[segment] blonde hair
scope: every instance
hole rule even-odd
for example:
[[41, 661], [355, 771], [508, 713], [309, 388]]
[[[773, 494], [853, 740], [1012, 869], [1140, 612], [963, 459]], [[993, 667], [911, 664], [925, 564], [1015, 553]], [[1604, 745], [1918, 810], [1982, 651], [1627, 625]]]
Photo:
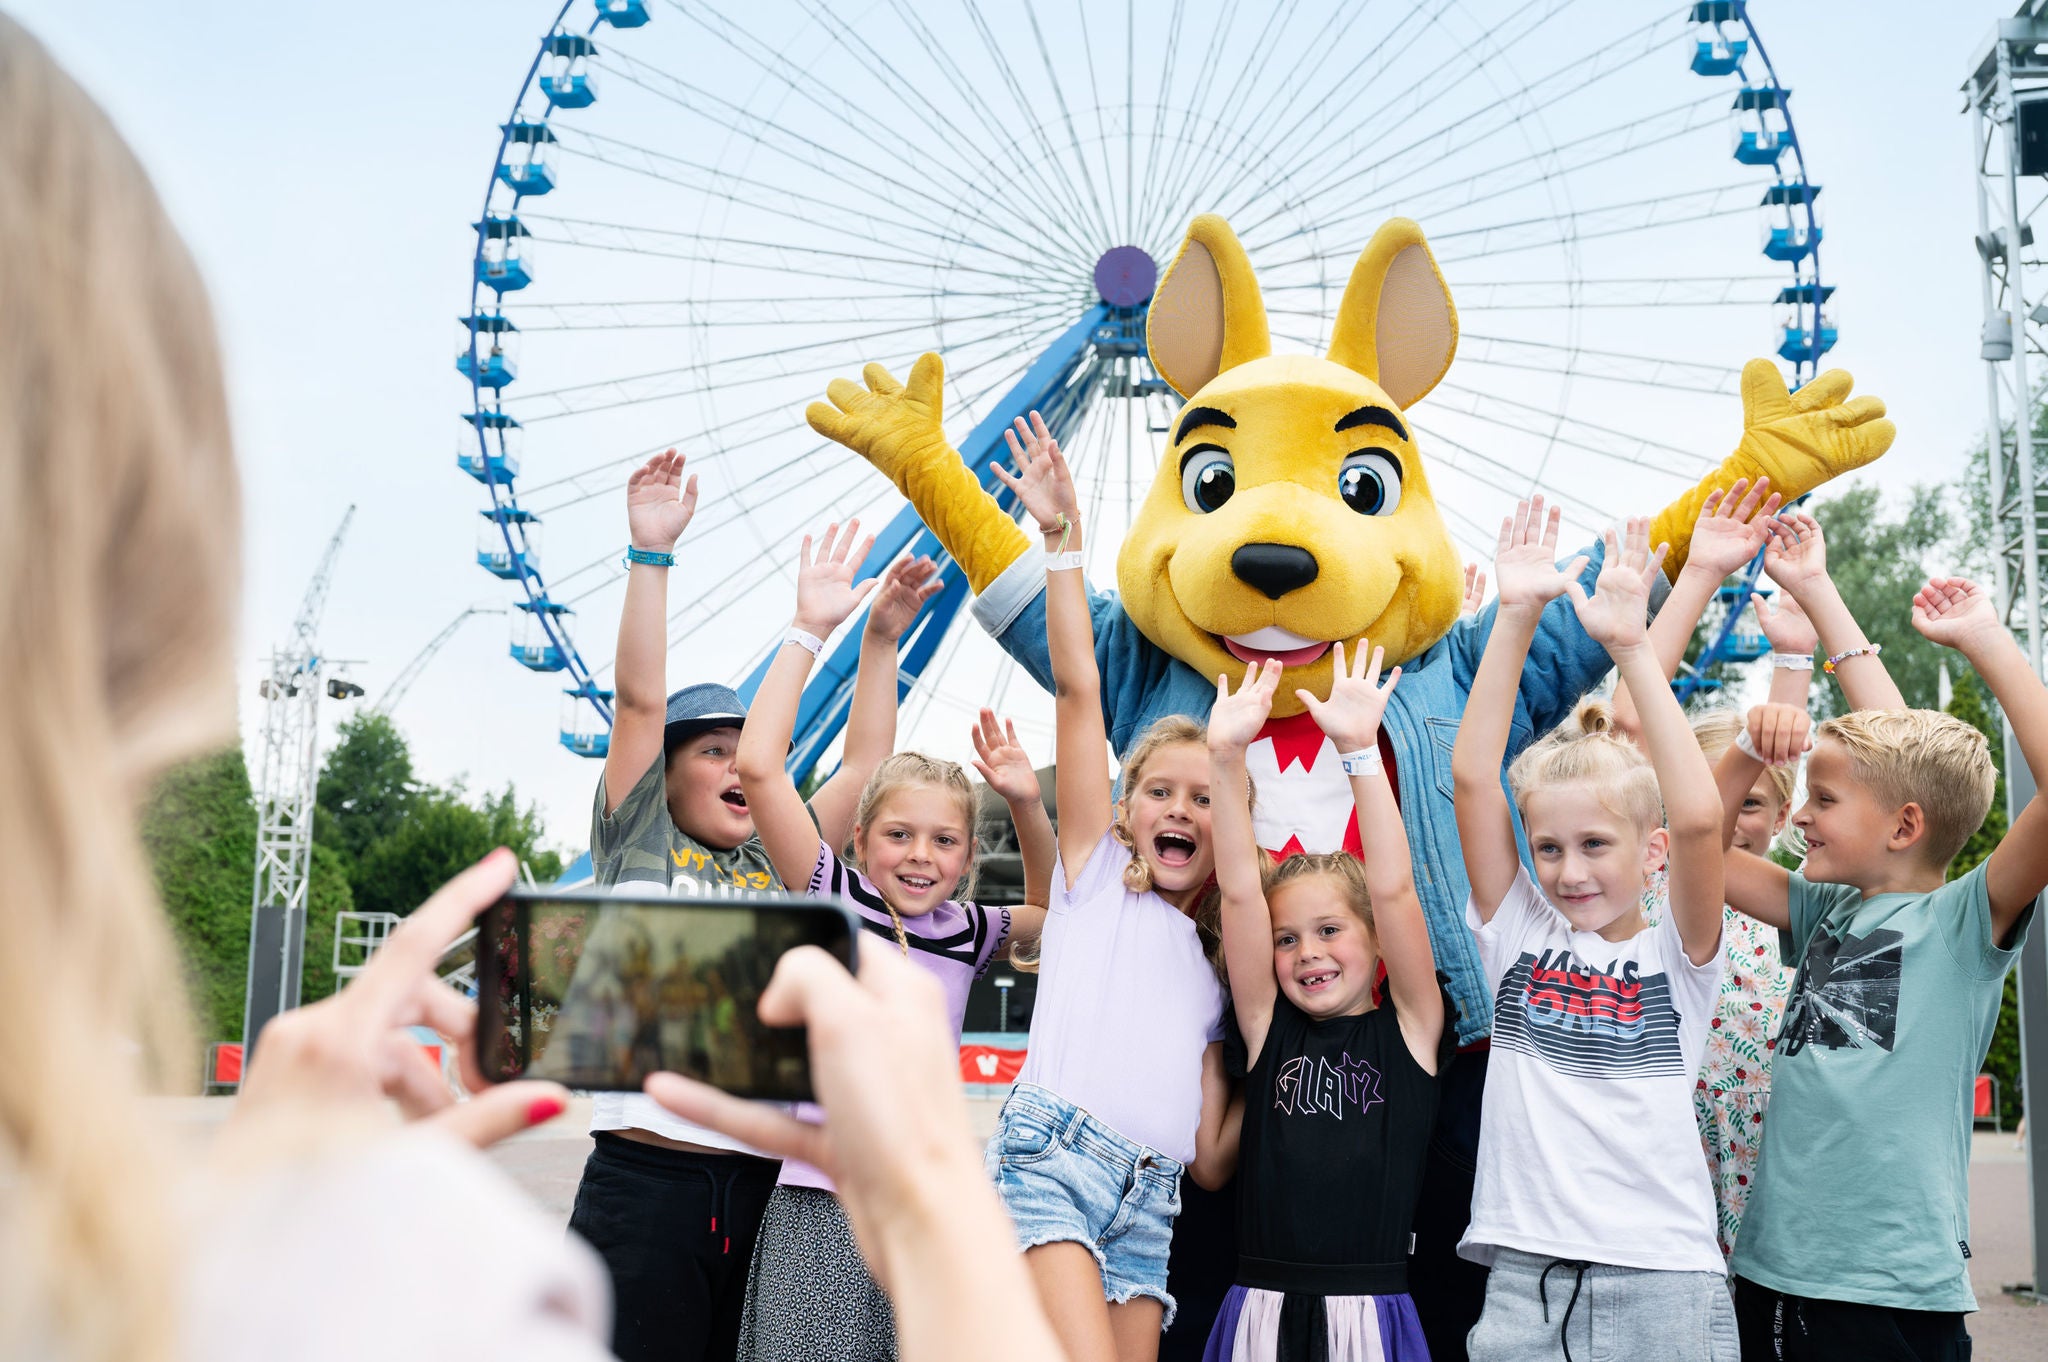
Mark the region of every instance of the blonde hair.
[[[964, 876], [947, 897], [972, 898], [976, 879], [976, 822], [977, 806], [974, 789], [963, 768], [957, 763], [914, 752], [897, 752], [881, 760], [863, 790], [853, 819], [857, 836], [864, 842], [866, 831], [883, 802], [899, 792], [914, 788], [936, 788], [953, 795], [959, 802], [968, 833], [968, 860]], [[885, 899], [899, 943], [906, 955], [910, 950], [905, 927], [895, 908]]]
[[1628, 819], [1645, 834], [1663, 824], [1663, 807], [1655, 773], [1645, 753], [1614, 728], [1611, 709], [1598, 699], [1584, 700], [1570, 718], [1525, 750], [1510, 765], [1507, 778], [1516, 803], [1526, 817], [1530, 793], [1563, 785], [1589, 785], [1609, 812]]
[[1847, 752], [1854, 778], [1866, 785], [1881, 804], [1897, 809], [1910, 802], [1920, 806], [1926, 817], [1926, 848], [1931, 865], [1945, 868], [1982, 824], [1994, 797], [1996, 773], [1984, 735], [1972, 725], [1947, 714], [1925, 709], [1859, 710], [1823, 721], [1814, 739], [1836, 742]]
[[[1717, 762], [1733, 744], [1737, 735], [1744, 730], [1745, 722], [1741, 711], [1719, 708], [1692, 715], [1690, 721], [1696, 741], [1710, 762]], [[1796, 785], [1796, 770], [1793, 765], [1766, 767], [1766, 774], [1780, 806], [1789, 805], [1793, 799]]]
[[1345, 851], [1318, 854], [1298, 853], [1289, 857], [1264, 876], [1268, 900], [1281, 887], [1291, 882], [1314, 878], [1330, 879], [1346, 905], [1370, 931], [1377, 932], [1370, 896], [1362, 865], [1357, 858]]
[[0, 17], [0, 403], [0, 633], [16, 701], [0, 708], [0, 856], [9, 876], [7, 949], [0, 952], [0, 987], [12, 1018], [0, 1031], [0, 1251], [0, 1356], [53, 1353], [71, 1359], [157, 1359], [179, 1352], [178, 1273], [187, 1256], [169, 1230], [171, 1169], [146, 1092], [193, 1089], [197, 1068], [178, 955], [155, 897], [136, 825], [136, 805], [165, 763], [233, 739], [232, 621], [238, 589], [239, 496], [215, 332], [200, 278], [139, 164], [101, 111], [17, 23]]

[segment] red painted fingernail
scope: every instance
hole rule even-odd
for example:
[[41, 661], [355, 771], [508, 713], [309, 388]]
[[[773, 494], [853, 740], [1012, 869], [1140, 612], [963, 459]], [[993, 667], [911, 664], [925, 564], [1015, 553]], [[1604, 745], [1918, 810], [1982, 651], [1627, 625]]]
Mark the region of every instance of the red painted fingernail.
[[553, 1118], [565, 1110], [565, 1103], [555, 1097], [543, 1097], [533, 1101], [527, 1109], [528, 1125], [537, 1125]]

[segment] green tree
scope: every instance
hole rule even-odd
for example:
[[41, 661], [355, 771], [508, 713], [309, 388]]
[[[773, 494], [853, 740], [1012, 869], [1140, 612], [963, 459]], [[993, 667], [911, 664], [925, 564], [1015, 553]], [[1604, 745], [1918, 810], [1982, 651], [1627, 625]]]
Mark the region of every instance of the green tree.
[[402, 825], [420, 791], [406, 741], [388, 715], [362, 710], [337, 726], [338, 741], [322, 765], [317, 797], [319, 815], [315, 822], [315, 839], [337, 852], [345, 866], [355, 864], [372, 844], [393, 834]]
[[561, 874], [561, 857], [537, 846], [541, 833], [537, 809], [520, 807], [510, 787], [472, 806], [459, 788], [418, 790], [405, 820], [391, 834], [370, 844], [352, 871], [358, 909], [407, 914], [448, 879], [500, 845], [511, 847], [538, 880], [552, 880]]

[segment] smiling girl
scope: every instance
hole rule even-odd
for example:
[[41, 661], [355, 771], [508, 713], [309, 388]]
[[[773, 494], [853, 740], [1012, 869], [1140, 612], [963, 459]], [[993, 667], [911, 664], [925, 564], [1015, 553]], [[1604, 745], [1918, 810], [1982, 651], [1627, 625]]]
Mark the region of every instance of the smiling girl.
[[1042, 420], [1006, 433], [1018, 472], [995, 468], [1046, 537], [1049, 641], [1057, 699], [1059, 850], [1040, 955], [1041, 976], [1026, 1061], [988, 1147], [987, 1158], [1066, 1356], [1076, 1362], [1150, 1362], [1174, 1307], [1166, 1283], [1168, 1250], [1184, 1167], [1211, 1189], [1222, 1181], [1209, 1170], [1231, 1160], [1223, 1145], [1228, 1091], [1220, 1057], [1222, 990], [1196, 919], [1213, 900], [1209, 765], [1203, 725], [1181, 716], [1160, 720], [1125, 755], [1121, 800], [1114, 803], [1104, 768], [1106, 734], [1090, 613], [1082, 572], [1080, 512], [1068, 468]]
[[[1268, 718], [1282, 672], [1277, 661], [1249, 671], [1235, 696], [1221, 676], [1209, 728], [1217, 867], [1233, 1006], [1250, 1058], [1239, 1170], [1240, 1253], [1235, 1281], [1212, 1330], [1204, 1358], [1219, 1362], [1325, 1357], [1332, 1362], [1405, 1362], [1428, 1355], [1407, 1283], [1410, 1231], [1437, 1106], [1438, 1077], [1455, 1044], [1411, 867], [1409, 844], [1377, 744], [1380, 722], [1400, 669], [1379, 686], [1382, 651], [1361, 646], [1349, 671], [1339, 642], [1328, 702], [1298, 692], [1315, 721], [1337, 746], [1358, 812], [1364, 864], [1345, 853], [1291, 856], [1276, 869], [1255, 842], [1244, 753]], [[1378, 997], [1380, 967], [1388, 985]]]
[[[856, 523], [828, 528], [814, 552], [808, 535], [801, 552], [796, 617], [754, 699], [737, 753], [740, 778], [764, 847], [782, 882], [815, 896], [841, 899], [875, 933], [938, 979], [956, 1046], [970, 986], [1007, 940], [1034, 938], [1044, 919], [1044, 907], [995, 908], [953, 898], [972, 877], [976, 794], [960, 765], [911, 752], [884, 757], [861, 794], [854, 822], [851, 866], [823, 840], [784, 764], [811, 659], [875, 586], [851, 580], [874, 541], [859, 544]], [[765, 1211], [747, 1286], [738, 1357], [763, 1362], [807, 1362], [811, 1359], [893, 1359], [897, 1351], [889, 1300], [869, 1275], [829, 1177], [801, 1160], [786, 1160]], [[1045, 904], [1054, 858], [1052, 832], [1035, 773], [1014, 732], [984, 708], [973, 734], [979, 772], [1009, 806], [1022, 855], [1027, 903]], [[940, 588], [936, 577], [917, 590], [919, 604]], [[905, 571], [921, 580], [923, 564], [913, 561]]]
[[[1647, 520], [1631, 520], [1622, 543], [1608, 531], [1603, 565], [1590, 598], [1576, 579], [1581, 565], [1554, 563], [1559, 514], [1537, 504], [1523, 503], [1501, 529], [1495, 576], [1501, 602], [1454, 749], [1455, 811], [1472, 892], [1467, 914], [1496, 1003], [1471, 1223], [1458, 1251], [1490, 1267], [1483, 1314], [1468, 1338], [1473, 1362], [1592, 1356], [1595, 1338], [1628, 1338], [1630, 1355], [1684, 1362], [1733, 1362], [1738, 1350], [1712, 1198], [1692, 1109], [1692, 1093], [1720, 981], [1723, 880], [1714, 777], [1645, 636], [1649, 587], [1664, 555], [1649, 553]], [[1560, 595], [1611, 657], [1639, 710], [1644, 751], [1612, 731], [1600, 706], [1525, 750], [1508, 771], [1535, 874], [1523, 865], [1499, 770], [1517, 705], [1516, 688], [1537, 619]], [[1641, 908], [1646, 884], [1668, 862], [1669, 913], [1653, 928]]]

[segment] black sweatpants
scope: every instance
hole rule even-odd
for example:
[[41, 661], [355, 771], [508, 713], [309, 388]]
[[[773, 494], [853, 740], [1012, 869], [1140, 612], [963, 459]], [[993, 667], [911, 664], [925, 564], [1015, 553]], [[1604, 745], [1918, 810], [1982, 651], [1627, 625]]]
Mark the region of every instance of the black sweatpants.
[[1736, 1314], [1743, 1362], [1969, 1362], [1973, 1348], [1961, 1312], [1921, 1311], [1796, 1296], [1779, 1292], [1739, 1277], [1734, 1278]]
[[763, 1212], [780, 1167], [778, 1162], [740, 1154], [701, 1154], [642, 1143], [599, 1131], [578, 1188], [569, 1227], [595, 1249], [606, 1263], [614, 1291], [613, 1351], [624, 1362], [730, 1362], [736, 1356], [747, 1274]]

